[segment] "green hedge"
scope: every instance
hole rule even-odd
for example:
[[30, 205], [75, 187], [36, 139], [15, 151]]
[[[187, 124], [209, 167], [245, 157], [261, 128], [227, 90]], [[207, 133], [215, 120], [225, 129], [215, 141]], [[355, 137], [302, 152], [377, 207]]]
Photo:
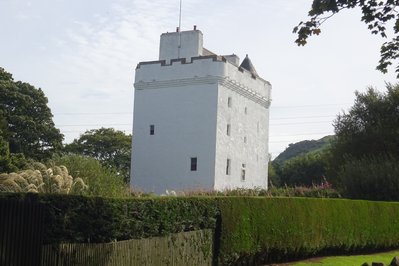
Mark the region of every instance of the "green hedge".
[[56, 243], [94, 243], [161, 236], [173, 233], [203, 229], [215, 229], [215, 258], [223, 265], [237, 264], [252, 265], [320, 254], [325, 254], [368, 251], [399, 247], [399, 203], [362, 201], [335, 199], [289, 198], [241, 197], [165, 197], [120, 199], [59, 195], [25, 194], [0, 194], [0, 200], [15, 201], [37, 202], [45, 205], [45, 221], [44, 240], [45, 244]]
[[178, 198], [174, 197], [140, 198], [119, 199], [63, 195], [29, 194], [5, 194], [1, 193], [0, 197], [6, 200], [40, 202], [45, 205], [45, 218], [44, 243], [98, 243], [166, 235], [170, 233], [174, 233], [204, 229], [215, 228], [217, 211], [214, 200], [205, 198]]
[[336, 199], [286, 198], [227, 197], [217, 199], [221, 216], [219, 254], [219, 260], [222, 265], [231, 264], [255, 265], [265, 262], [273, 262], [325, 253], [340, 253], [376, 250], [397, 247], [399, 246], [399, 203], [384, 202], [359, 201]]

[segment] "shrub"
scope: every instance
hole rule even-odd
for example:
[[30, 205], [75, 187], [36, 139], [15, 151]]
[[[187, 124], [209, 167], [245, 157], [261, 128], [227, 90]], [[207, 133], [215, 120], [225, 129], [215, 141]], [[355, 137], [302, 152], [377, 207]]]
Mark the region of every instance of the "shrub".
[[5, 174], [7, 173], [0, 174], [0, 192], [16, 192], [49, 193], [72, 194], [81, 194], [88, 188], [81, 178], [74, 178], [68, 173], [68, 169], [64, 166], [53, 166], [52, 168], [48, 168], [44, 165], [36, 162], [32, 164], [33, 168], [15, 173]]
[[399, 160], [391, 155], [375, 155], [373, 156], [369, 156], [358, 159], [348, 157], [338, 174], [338, 177], [341, 183], [344, 196], [350, 198], [361, 199], [399, 201]]
[[248, 189], [242, 188], [238, 188], [230, 190], [219, 191], [209, 190], [195, 190], [191, 191], [177, 192], [177, 196], [243, 196], [247, 197], [251, 196], [272, 197], [303, 197], [326, 198], [340, 198], [341, 196], [336, 190], [332, 188], [330, 184], [326, 181], [325, 181], [319, 185], [313, 185], [309, 187], [298, 186], [292, 187], [277, 187], [271, 186], [268, 190], [260, 188]]
[[289, 186], [283, 187], [271, 187], [267, 192], [267, 197], [300, 197], [323, 198], [342, 198], [339, 192], [331, 187], [331, 184], [325, 181], [318, 185], [314, 185], [306, 187], [302, 186], [288, 187]]
[[310, 186], [313, 184], [319, 184], [324, 181], [326, 170], [326, 166], [325, 155], [322, 153], [309, 153], [309, 154], [298, 156], [291, 159], [285, 162], [282, 166], [280, 177], [281, 181], [279, 182], [283, 185], [294, 186]]
[[88, 188], [83, 195], [93, 196], [114, 197], [124, 197], [129, 195], [128, 187], [123, 180], [123, 176], [119, 175], [113, 170], [106, 167], [102, 166], [100, 162], [94, 158], [76, 155], [66, 155], [61, 157], [57, 156], [53, 158], [52, 163], [65, 165], [68, 168], [71, 175], [81, 177], [88, 186]]

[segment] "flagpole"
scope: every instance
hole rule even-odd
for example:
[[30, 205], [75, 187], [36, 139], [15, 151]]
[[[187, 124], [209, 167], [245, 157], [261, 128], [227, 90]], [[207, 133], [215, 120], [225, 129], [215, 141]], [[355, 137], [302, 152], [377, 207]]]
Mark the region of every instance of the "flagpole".
[[179, 18], [179, 28], [178, 26], [179, 32], [179, 37], [178, 52], [178, 58], [180, 58], [181, 41], [181, 25], [182, 9], [182, 0], [180, 0]]

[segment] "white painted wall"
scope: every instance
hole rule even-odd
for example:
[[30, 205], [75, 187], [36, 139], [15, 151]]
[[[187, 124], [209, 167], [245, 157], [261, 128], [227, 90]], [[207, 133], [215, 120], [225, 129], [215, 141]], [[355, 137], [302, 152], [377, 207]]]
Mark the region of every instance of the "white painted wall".
[[[135, 90], [134, 128], [133, 133], [132, 183], [134, 187], [146, 191], [152, 191], [158, 194], [165, 193], [166, 189], [179, 191], [183, 190], [204, 188], [213, 189], [214, 163], [215, 159], [216, 123], [217, 86], [203, 85], [186, 86], [154, 89]], [[198, 157], [198, 168], [196, 172], [190, 171], [190, 157]], [[151, 124], [155, 125], [155, 135], [149, 134]]]
[[[269, 109], [264, 107], [221, 85], [218, 92], [217, 133], [216, 154], [215, 189], [219, 190], [239, 188], [255, 188], [253, 187], [267, 188], [268, 141], [268, 133]], [[231, 159], [231, 174], [226, 176], [226, 170], [227, 158]], [[245, 171], [245, 181], [241, 180], [241, 174], [242, 164], [246, 164]], [[231, 134], [227, 137], [226, 130], [228, 122], [231, 126]], [[232, 104], [229, 108], [227, 101], [230, 96], [232, 100]], [[247, 108], [247, 114], [245, 114], [245, 108]], [[246, 137], [246, 143], [243, 141]]]
[[180, 32], [164, 33], [161, 35], [159, 60], [166, 60], [167, 63], [169, 63], [171, 59], [185, 58], [189, 60], [192, 57], [196, 57], [202, 55], [203, 47], [203, 35], [201, 31], [197, 30], [193, 30], [191, 31], [184, 31]]

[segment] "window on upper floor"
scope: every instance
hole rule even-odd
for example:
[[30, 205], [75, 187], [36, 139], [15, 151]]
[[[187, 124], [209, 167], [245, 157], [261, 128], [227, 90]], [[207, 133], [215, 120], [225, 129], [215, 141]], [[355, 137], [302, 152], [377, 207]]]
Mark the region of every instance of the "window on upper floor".
[[244, 143], [247, 143], [247, 138], [248, 137], [244, 136]]
[[190, 170], [193, 171], [197, 171], [197, 157], [191, 157], [190, 164]]
[[231, 159], [227, 159], [226, 164], [226, 175], [230, 175], [231, 173]]
[[232, 97], [228, 97], [228, 99], [227, 104], [230, 109], [232, 106]]
[[229, 124], [227, 124], [227, 127], [226, 132], [227, 136], [230, 136], [231, 134], [231, 125]]
[[154, 135], [155, 133], [155, 126], [154, 125], [150, 125], [150, 135]]
[[247, 114], [247, 107], [244, 108], [244, 113]]

